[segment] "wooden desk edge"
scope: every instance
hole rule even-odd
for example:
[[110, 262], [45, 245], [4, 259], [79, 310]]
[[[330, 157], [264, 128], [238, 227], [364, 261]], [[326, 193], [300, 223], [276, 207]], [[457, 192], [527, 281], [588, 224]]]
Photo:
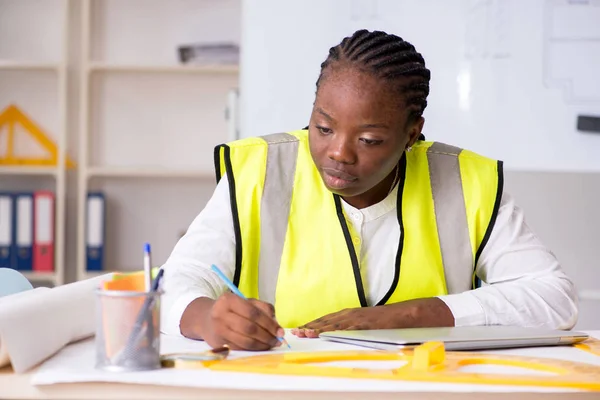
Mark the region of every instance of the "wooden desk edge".
[[75, 383], [35, 386], [30, 383], [34, 371], [23, 374], [14, 374], [10, 367], [0, 368], [0, 399], [7, 399], [231, 399], [238, 398], [262, 400], [269, 399], [304, 400], [308, 397], [316, 399], [339, 399], [350, 400], [377, 397], [378, 400], [397, 399], [401, 396], [403, 400], [468, 400], [472, 399], [485, 400], [515, 399], [532, 400], [552, 400], [563, 399], [586, 400], [599, 399], [600, 393], [590, 392], [536, 393], [526, 392], [485, 393], [481, 392], [454, 392], [450, 393], [440, 392], [314, 392], [262, 391], [249, 391], [224, 389], [181, 387], [157, 385], [146, 385], [115, 383]]

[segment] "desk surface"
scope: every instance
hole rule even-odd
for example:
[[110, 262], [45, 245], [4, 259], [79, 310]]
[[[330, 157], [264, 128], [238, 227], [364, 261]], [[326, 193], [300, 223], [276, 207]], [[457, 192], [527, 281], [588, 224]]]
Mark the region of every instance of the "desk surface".
[[[427, 392], [404, 392], [400, 393], [378, 392], [322, 392], [312, 391], [308, 392], [290, 391], [241, 390], [140, 384], [108, 383], [64, 383], [34, 386], [31, 381], [36, 369], [24, 374], [14, 374], [10, 367], [0, 368], [0, 398], [37, 399], [189, 399], [226, 399], [235, 398], [258, 399], [282, 399], [291, 400], [311, 398], [344, 399], [372, 398], [383, 399], [398, 399], [399, 394], [403, 399], [428, 400], [450, 400], [477, 399], [486, 400], [509, 399], [514, 400], [515, 392], [498, 393], [486, 392], [462, 392], [446, 393], [437, 391]], [[600, 399], [600, 393], [569, 392], [557, 393], [545, 393], [519, 392], [519, 388], [515, 388], [518, 399], [535, 400], [572, 399], [577, 400]], [[600, 331], [588, 332], [596, 337], [600, 337]]]
[[[378, 400], [399, 399], [399, 393], [357, 393], [307, 392], [259, 391], [246, 391], [176, 387], [149, 385], [134, 385], [110, 383], [88, 383], [60, 384], [44, 386], [34, 386], [29, 383], [34, 372], [18, 375], [13, 374], [11, 368], [1, 368], [0, 373], [0, 398], [7, 399], [17, 398], [22, 399], [230, 399], [237, 398], [266, 400], [267, 399], [304, 400], [308, 397], [317, 399], [350, 400], [377, 397]], [[473, 399], [484, 400], [515, 399], [515, 393], [446, 393], [434, 392], [428, 393], [422, 392], [418, 393], [403, 392], [401, 396], [403, 400], [469, 400]], [[587, 400], [598, 399], [600, 394], [596, 393], [518, 393], [518, 400], [556, 400], [560, 399]]]

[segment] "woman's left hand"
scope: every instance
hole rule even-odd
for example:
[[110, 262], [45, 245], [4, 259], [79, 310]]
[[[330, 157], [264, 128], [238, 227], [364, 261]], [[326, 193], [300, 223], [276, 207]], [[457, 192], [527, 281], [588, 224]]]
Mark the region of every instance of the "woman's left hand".
[[354, 330], [377, 329], [384, 329], [382, 328], [376, 328], [383, 325], [383, 313], [377, 311], [377, 307], [367, 307], [363, 308], [355, 308], [347, 309], [324, 316], [303, 326], [296, 329], [292, 329], [292, 333], [299, 337], [305, 337], [316, 338], [322, 332], [337, 330]]
[[443, 301], [437, 298], [428, 298], [424, 299], [418, 299], [382, 306], [355, 308], [345, 309], [341, 311], [326, 315], [291, 331], [293, 335], [300, 337], [317, 338], [321, 332], [337, 330], [362, 330], [408, 328], [417, 327], [431, 327], [454, 326], [454, 316], [450, 310]]

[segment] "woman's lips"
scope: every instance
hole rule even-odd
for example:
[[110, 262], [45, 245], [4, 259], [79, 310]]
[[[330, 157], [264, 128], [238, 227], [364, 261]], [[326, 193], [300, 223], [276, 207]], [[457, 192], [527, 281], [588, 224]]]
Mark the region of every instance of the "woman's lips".
[[339, 170], [331, 169], [327, 168], [323, 168], [323, 175], [326, 185], [330, 188], [339, 190], [344, 189], [352, 185], [358, 178]]

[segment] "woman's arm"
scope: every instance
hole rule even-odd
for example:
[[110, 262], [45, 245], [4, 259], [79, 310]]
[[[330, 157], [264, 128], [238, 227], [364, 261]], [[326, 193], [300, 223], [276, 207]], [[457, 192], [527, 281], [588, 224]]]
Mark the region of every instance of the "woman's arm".
[[441, 299], [435, 298], [416, 299], [393, 304], [371, 307], [345, 309], [341, 311], [327, 315], [296, 329], [292, 329], [292, 333], [297, 336], [314, 338], [318, 337], [320, 332], [339, 330], [395, 329], [402, 328], [429, 327], [449, 327], [454, 326], [454, 318], [449, 308]]
[[246, 300], [226, 292], [227, 286], [209, 269], [212, 264], [217, 265], [229, 279], [233, 278], [235, 267], [235, 238], [229, 198], [228, 181], [224, 177], [218, 184], [212, 197], [199, 215], [194, 220], [185, 234], [176, 245], [171, 255], [163, 267], [165, 271], [165, 291], [162, 307], [164, 325], [161, 327], [163, 332], [203, 340], [213, 347], [228, 345], [233, 349], [252, 350], [266, 350], [279, 345], [278, 336], [283, 336], [284, 332], [275, 319], [274, 306], [255, 299]]
[[513, 325], [562, 329], [570, 329], [576, 324], [578, 313], [578, 300], [574, 285], [562, 270], [558, 261], [552, 252], [547, 249], [526, 223], [523, 212], [509, 195], [504, 193], [496, 222], [489, 241], [483, 251], [476, 268], [476, 273], [484, 283], [482, 287], [464, 293], [440, 297], [451, 309], [456, 321], [456, 326], [491, 325]]
[[198, 298], [205, 297], [211, 299], [216, 299], [225, 292], [226, 287], [210, 269], [211, 264], [215, 263], [228, 277], [233, 278], [235, 266], [235, 240], [232, 216], [230, 206], [228, 184], [225, 176], [217, 185], [213, 195], [204, 208], [193, 221], [185, 234], [178, 242], [163, 267], [165, 273], [164, 278], [165, 292], [162, 298], [161, 310], [162, 314], [161, 330], [165, 333], [179, 335], [181, 318], [185, 310], [192, 301]]

